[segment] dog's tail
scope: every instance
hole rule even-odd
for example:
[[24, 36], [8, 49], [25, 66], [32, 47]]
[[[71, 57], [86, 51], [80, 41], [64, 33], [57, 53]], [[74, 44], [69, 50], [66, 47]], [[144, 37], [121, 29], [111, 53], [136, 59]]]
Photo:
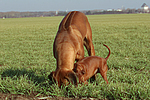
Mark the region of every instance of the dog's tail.
[[105, 58], [106, 60], [107, 61], [109, 57], [111, 52], [109, 47], [107, 45], [103, 44], [104, 46], [108, 48], [109, 52], [108, 56]]

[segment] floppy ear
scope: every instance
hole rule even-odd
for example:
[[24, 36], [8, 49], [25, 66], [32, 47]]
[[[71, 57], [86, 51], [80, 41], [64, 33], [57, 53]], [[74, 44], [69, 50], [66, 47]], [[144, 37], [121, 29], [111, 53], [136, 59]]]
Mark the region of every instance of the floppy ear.
[[77, 87], [77, 78], [75, 72], [71, 71], [68, 71], [62, 70], [60, 71], [59, 72], [59, 77], [57, 77], [58, 86], [61, 87], [62, 84], [67, 85], [70, 83], [75, 84]]
[[72, 71], [73, 72], [69, 72], [68, 75], [69, 80], [71, 83], [76, 85], [77, 86], [78, 85], [77, 81], [77, 77], [75, 73]]

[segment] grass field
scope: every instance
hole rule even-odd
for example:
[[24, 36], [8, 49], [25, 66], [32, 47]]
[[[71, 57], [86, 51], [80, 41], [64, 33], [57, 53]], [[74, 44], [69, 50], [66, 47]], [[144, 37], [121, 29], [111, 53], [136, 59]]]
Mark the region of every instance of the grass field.
[[[150, 99], [150, 14], [125, 14], [121, 15], [93, 15], [87, 16], [89, 20], [92, 30], [93, 38], [93, 42], [95, 50], [97, 56], [106, 57], [108, 53], [108, 49], [101, 44], [103, 43], [109, 46], [112, 52], [108, 61], [109, 69], [107, 73], [107, 77], [109, 82], [108, 86], [99, 73], [97, 76], [97, 80], [93, 83], [89, 83], [88, 86], [80, 85], [76, 88], [74, 86], [70, 85], [66, 88], [59, 89], [57, 85], [50, 82], [47, 76], [51, 73], [50, 72], [55, 70], [56, 66], [56, 61], [53, 56], [52, 47], [53, 43], [59, 24], [63, 17], [52, 17], [30, 18], [26, 18], [0, 19], [0, 93], [18, 94], [30, 96], [33, 95], [36, 97], [41, 96], [52, 96], [75, 98], [87, 98], [110, 99]], [[87, 52], [85, 49], [86, 55], [87, 57]]]

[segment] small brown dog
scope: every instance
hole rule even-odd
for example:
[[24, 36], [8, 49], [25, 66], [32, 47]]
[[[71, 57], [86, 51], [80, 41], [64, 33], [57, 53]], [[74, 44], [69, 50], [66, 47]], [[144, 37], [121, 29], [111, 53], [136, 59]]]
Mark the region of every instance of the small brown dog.
[[108, 85], [108, 81], [106, 76], [108, 68], [107, 65], [107, 61], [110, 55], [110, 50], [108, 46], [103, 44], [105, 46], [108, 48], [109, 52], [108, 56], [105, 58], [100, 57], [96, 56], [92, 56], [86, 57], [83, 59], [74, 64], [74, 69], [73, 69], [74, 71], [77, 75], [79, 79], [79, 83], [81, 83], [88, 84], [87, 80], [97, 73], [100, 73], [101, 74], [103, 78], [107, 83]]
[[75, 59], [77, 61], [84, 58], [84, 46], [85, 46], [88, 52], [89, 56], [94, 56], [95, 54], [94, 45], [93, 47], [92, 38], [92, 33], [90, 25], [86, 16], [82, 13], [78, 11], [74, 11], [70, 12], [64, 17], [59, 26], [59, 28], [56, 36], [54, 41], [53, 48], [53, 52], [55, 59], [56, 57], [57, 65], [56, 70], [50, 73], [49, 78], [51, 81], [52, 79], [57, 82], [59, 87], [63, 84], [67, 85], [69, 82], [73, 83], [77, 85], [77, 78], [75, 72], [73, 71]]

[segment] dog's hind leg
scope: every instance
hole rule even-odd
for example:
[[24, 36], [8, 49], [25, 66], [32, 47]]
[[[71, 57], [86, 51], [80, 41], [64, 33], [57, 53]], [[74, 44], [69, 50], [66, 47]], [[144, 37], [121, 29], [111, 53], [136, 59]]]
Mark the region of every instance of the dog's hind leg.
[[89, 57], [90, 56], [95, 56], [95, 52], [94, 47], [92, 41], [92, 39], [85, 38], [84, 41], [84, 45], [86, 48], [88, 52]]
[[104, 73], [99, 73], [101, 74], [103, 78], [107, 83], [108, 85], [107, 75], [106, 77], [107, 71]]
[[87, 28], [86, 33], [86, 37], [84, 39], [84, 45], [86, 48], [88, 52], [89, 56], [95, 56], [95, 52], [94, 47], [92, 41], [92, 32], [89, 22], [86, 23]]

